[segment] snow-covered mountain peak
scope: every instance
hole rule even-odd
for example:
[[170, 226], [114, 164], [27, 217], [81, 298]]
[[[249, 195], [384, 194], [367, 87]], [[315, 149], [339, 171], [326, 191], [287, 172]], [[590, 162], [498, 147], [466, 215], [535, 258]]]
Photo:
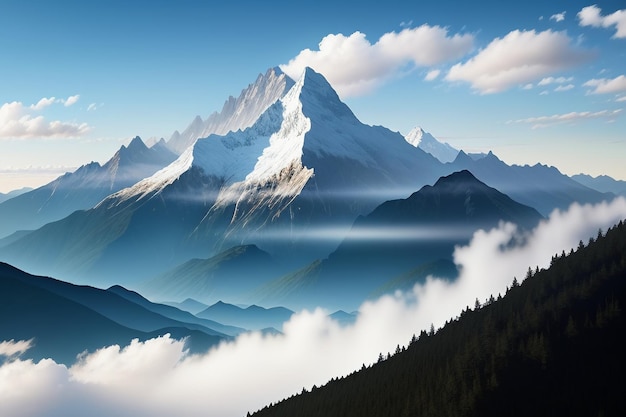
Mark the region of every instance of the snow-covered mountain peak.
[[321, 119], [336, 118], [347, 119], [352, 122], [357, 122], [357, 119], [347, 105], [342, 102], [334, 89], [324, 77], [307, 66], [302, 75], [298, 81], [298, 86], [294, 92], [302, 103], [304, 113], [318, 119], [321, 115]]
[[440, 161], [444, 163], [454, 161], [458, 154], [460, 152], [447, 143], [442, 143], [429, 133], [425, 131], [420, 127], [415, 127], [405, 136], [405, 140], [412, 145], [419, 148], [432, 155]]
[[198, 139], [210, 136], [212, 134], [225, 135], [229, 132], [246, 129], [254, 124], [261, 114], [280, 98], [293, 86], [294, 82], [278, 68], [271, 68], [264, 74], [259, 74], [256, 81], [243, 90], [237, 98], [229, 97], [224, 104], [221, 112], [214, 112], [205, 121], [198, 115], [182, 133], [174, 132], [167, 145], [177, 154], [181, 154]]
[[418, 126], [414, 128], [405, 136], [406, 141], [416, 147], [418, 147], [420, 144], [425, 133], [425, 131], [420, 127]]

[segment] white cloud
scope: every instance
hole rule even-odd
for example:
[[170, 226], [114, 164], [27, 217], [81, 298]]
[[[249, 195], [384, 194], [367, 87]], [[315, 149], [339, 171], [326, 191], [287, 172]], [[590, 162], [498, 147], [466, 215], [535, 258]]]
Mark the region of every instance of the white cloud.
[[616, 100], [616, 102], [625, 102], [626, 100], [626, 96], [620, 96], [622, 97], [618, 97]]
[[618, 10], [611, 14], [610, 15], [602, 16], [600, 8], [593, 4], [592, 6], [584, 7], [577, 15], [579, 19], [579, 26], [587, 26], [609, 28], [615, 26], [616, 31], [612, 38], [626, 38], [626, 9]]
[[542, 116], [510, 121], [507, 123], [518, 123], [531, 124], [533, 129], [548, 127], [560, 124], [567, 124], [585, 120], [601, 119], [605, 119], [608, 121], [612, 121], [622, 112], [621, 108], [616, 110], [604, 110], [596, 112], [573, 112], [562, 114], [557, 114], [549, 116]]
[[[43, 116], [34, 116], [27, 111], [33, 110], [42, 103], [41, 99], [36, 105], [28, 107], [17, 101], [3, 104], [0, 108], [0, 139], [4, 138], [15, 139], [40, 138], [63, 138], [78, 137], [87, 133], [91, 128], [85, 123], [80, 124], [69, 122], [53, 121], [47, 122]], [[52, 99], [46, 99], [46, 103]], [[43, 104], [44, 107], [50, 104]]]
[[436, 79], [440, 74], [440, 70], [436, 69], [429, 71], [426, 75], [424, 79], [427, 81], [432, 81]]
[[26, 341], [17, 341], [13, 340], [8, 341], [4, 341], [0, 342], [0, 357], [4, 356], [6, 357], [10, 357], [18, 355], [18, 356], [25, 352], [32, 347], [32, 340]]
[[36, 110], [40, 110], [51, 105], [56, 102], [57, 102], [57, 100], [54, 96], [49, 98], [43, 98], [39, 100], [36, 104], [29, 106], [30, 109]]
[[563, 12], [555, 14], [550, 17], [551, 20], [555, 20], [556, 22], [560, 22], [565, 20], [565, 17], [566, 11], [563, 11]]
[[567, 77], [569, 78], [563, 77], [556, 77], [558, 78], [552, 77], [546, 77], [539, 81], [537, 85], [539, 86], [543, 86], [552, 84], [557, 83], [557, 84], [561, 84], [572, 81], [574, 77]]
[[572, 84], [569, 84], [565, 85], [561, 85], [557, 86], [554, 90], [556, 92], [561, 92], [568, 91], [574, 88], [575, 86]]
[[90, 103], [88, 107], [87, 106], [87, 111], [95, 111], [98, 107], [96, 103]]
[[361, 95], [371, 91], [396, 74], [407, 65], [414, 67], [426, 67], [461, 58], [473, 49], [474, 36], [469, 34], [449, 35], [447, 29], [436, 26], [423, 25], [416, 28], [406, 28], [398, 33], [392, 32], [384, 34], [375, 44], [371, 44], [363, 33], [356, 32], [349, 36], [341, 34], [332, 34], [325, 36], [319, 44], [319, 49], [315, 51], [308, 49], [303, 50], [286, 64], [281, 65], [281, 69], [292, 78], [298, 78], [307, 66], [324, 75], [342, 97]]
[[504, 292], [514, 276], [521, 280], [529, 267], [548, 267], [552, 256], [576, 247], [580, 239], [584, 241], [626, 217], [626, 200], [622, 198], [598, 205], [573, 206], [566, 212], [555, 211], [531, 233], [520, 236], [514, 224], [502, 224], [493, 230], [476, 232], [470, 244], [455, 250], [454, 259], [461, 267], [461, 276], [453, 283], [434, 278], [406, 293], [396, 293], [362, 305], [356, 325], [341, 328], [321, 310], [297, 313], [285, 326], [283, 335], [262, 336], [258, 333], [245, 334], [202, 355], [190, 355], [185, 352], [184, 343], [164, 336], [141, 343], [136, 341], [125, 347], [111, 346], [85, 356], [69, 369], [46, 359], [37, 363], [17, 359], [0, 366], [0, 402], [3, 406], [3, 416], [14, 417], [41, 415], [60, 417], [65, 415], [160, 417], [176, 415], [238, 417], [307, 388], [327, 382], [330, 378], [346, 374], [376, 360], [379, 353], [393, 352], [397, 344], [406, 345], [413, 334], [429, 327], [432, 322], [437, 328], [478, 300]]
[[622, 75], [612, 79], [592, 79], [582, 84], [587, 87], [591, 87], [595, 88], [591, 91], [591, 94], [604, 94], [619, 93], [626, 92], [626, 76]]
[[81, 95], [73, 95], [62, 101], [63, 102], [65, 107], [67, 107], [71, 106], [77, 102], [79, 100], [80, 96]]
[[483, 94], [502, 92], [514, 86], [529, 83], [553, 73], [565, 70], [581, 64], [591, 58], [590, 52], [575, 48], [572, 44], [572, 39], [564, 32], [554, 32], [550, 30], [542, 32], [514, 30], [504, 37], [494, 39], [490, 44], [465, 63], [458, 63], [451, 68], [446, 77], [447, 81], [462, 81], [470, 83], [473, 88]]
[[522, 86], [522, 89], [527, 90], [529, 90], [533, 88], [534, 87], [532, 83], [529, 83]]

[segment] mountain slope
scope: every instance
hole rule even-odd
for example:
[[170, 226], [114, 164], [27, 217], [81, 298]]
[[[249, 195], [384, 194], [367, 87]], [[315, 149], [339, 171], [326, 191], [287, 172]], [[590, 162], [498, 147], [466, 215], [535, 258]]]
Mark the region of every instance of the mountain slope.
[[243, 130], [251, 126], [266, 109], [280, 98], [290, 89], [294, 82], [277, 67], [268, 70], [264, 75], [259, 74], [255, 82], [242, 91], [238, 98], [230, 97], [224, 104], [221, 112], [214, 112], [205, 121], [198, 115], [182, 133], [175, 132], [167, 143], [170, 149], [180, 155], [198, 139], [206, 137], [213, 134], [224, 135], [231, 131]]
[[[388, 281], [419, 267], [423, 264], [441, 260], [447, 265], [451, 263], [454, 246], [467, 243], [476, 230], [493, 228], [501, 221], [513, 222], [524, 228], [530, 228], [536, 225], [542, 218], [537, 211], [514, 201], [507, 196], [479, 181], [469, 171], [461, 171], [439, 179], [433, 186], [426, 186], [406, 199], [388, 201], [380, 205], [368, 215], [358, 219], [344, 240], [335, 251], [316, 268], [294, 280], [286, 281], [282, 290], [273, 289], [274, 294], [289, 294], [284, 298], [267, 298], [263, 301], [290, 306], [295, 302], [309, 306], [322, 305], [332, 308], [354, 308], [365, 298]], [[448, 277], [450, 268], [438, 266], [435, 270], [445, 272]], [[413, 275], [416, 279], [425, 276]]]
[[274, 276], [276, 266], [269, 254], [252, 245], [245, 245], [228, 249], [208, 259], [193, 259], [142, 284], [143, 292], [155, 299], [181, 299], [194, 297], [206, 303], [214, 302], [225, 299], [234, 302], [242, 301], [240, 296]]
[[302, 416], [397, 416], [408, 415], [451, 416], [518, 416], [559, 414], [621, 416], [626, 412], [623, 394], [626, 389], [626, 383], [622, 376], [626, 368], [621, 340], [625, 323], [624, 308], [626, 301], [626, 226], [621, 222], [602, 237], [568, 256], [556, 256], [550, 268], [533, 274], [520, 285], [513, 286], [502, 299], [494, 300], [472, 310], [467, 309], [437, 332], [423, 332], [405, 348], [399, 348], [395, 355], [343, 378], [338, 379], [263, 409], [253, 415], [259, 417], [294, 415]]
[[47, 223], [61, 219], [78, 210], [89, 209], [107, 196], [151, 175], [174, 160], [174, 155], [159, 142], [149, 149], [140, 138], [136, 137], [126, 146], [122, 146], [107, 163], [101, 166], [95, 162], [83, 166], [71, 173], [67, 173], [48, 184], [15, 197], [0, 204], [0, 237], [6, 236], [16, 231], [37, 229]]

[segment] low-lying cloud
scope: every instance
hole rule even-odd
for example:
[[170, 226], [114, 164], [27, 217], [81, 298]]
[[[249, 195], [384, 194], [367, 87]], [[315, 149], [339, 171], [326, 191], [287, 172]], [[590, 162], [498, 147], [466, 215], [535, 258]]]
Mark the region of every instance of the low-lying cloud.
[[[476, 232], [469, 245], [455, 249], [454, 258], [462, 273], [456, 282], [450, 282], [432, 277], [409, 292], [389, 295], [362, 305], [355, 325], [341, 327], [321, 310], [300, 312], [284, 325], [283, 335], [245, 334], [202, 355], [188, 355], [183, 342], [161, 337], [144, 342], [135, 341], [126, 347], [111, 346], [83, 356], [70, 369], [46, 359], [36, 363], [29, 360], [13, 359], [0, 366], [0, 399], [3, 415], [8, 417], [85, 415], [96, 416], [240, 416], [312, 386], [323, 384], [333, 377], [343, 375], [376, 361], [379, 353], [393, 352], [398, 344], [405, 345], [413, 334], [429, 327], [432, 322], [437, 328], [478, 299], [483, 300], [504, 292], [514, 277], [523, 278], [528, 267], [547, 267], [553, 255], [577, 246], [579, 241], [596, 235], [599, 228], [605, 229], [626, 217], [626, 199], [621, 198], [609, 203], [571, 207], [567, 212], [556, 211], [533, 231], [521, 237], [514, 224], [503, 224], [493, 230]], [[512, 247], [510, 241], [521, 242]]]

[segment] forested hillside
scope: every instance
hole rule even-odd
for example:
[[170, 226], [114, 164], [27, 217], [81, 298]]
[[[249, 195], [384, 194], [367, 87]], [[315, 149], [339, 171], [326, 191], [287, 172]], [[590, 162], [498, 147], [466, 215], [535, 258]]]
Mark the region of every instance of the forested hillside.
[[626, 416], [626, 363], [623, 344], [624, 318], [623, 312], [626, 300], [626, 226], [622, 221], [604, 234], [600, 232], [586, 244], [581, 241], [576, 251], [555, 255], [548, 270], [530, 269], [521, 286], [516, 278], [503, 298], [497, 294], [490, 299], [480, 301], [438, 330], [423, 331], [405, 347], [399, 347], [390, 355], [382, 353], [377, 363], [341, 379], [336, 379], [256, 412], [254, 416], [344, 416], [502, 416], [555, 415]]

